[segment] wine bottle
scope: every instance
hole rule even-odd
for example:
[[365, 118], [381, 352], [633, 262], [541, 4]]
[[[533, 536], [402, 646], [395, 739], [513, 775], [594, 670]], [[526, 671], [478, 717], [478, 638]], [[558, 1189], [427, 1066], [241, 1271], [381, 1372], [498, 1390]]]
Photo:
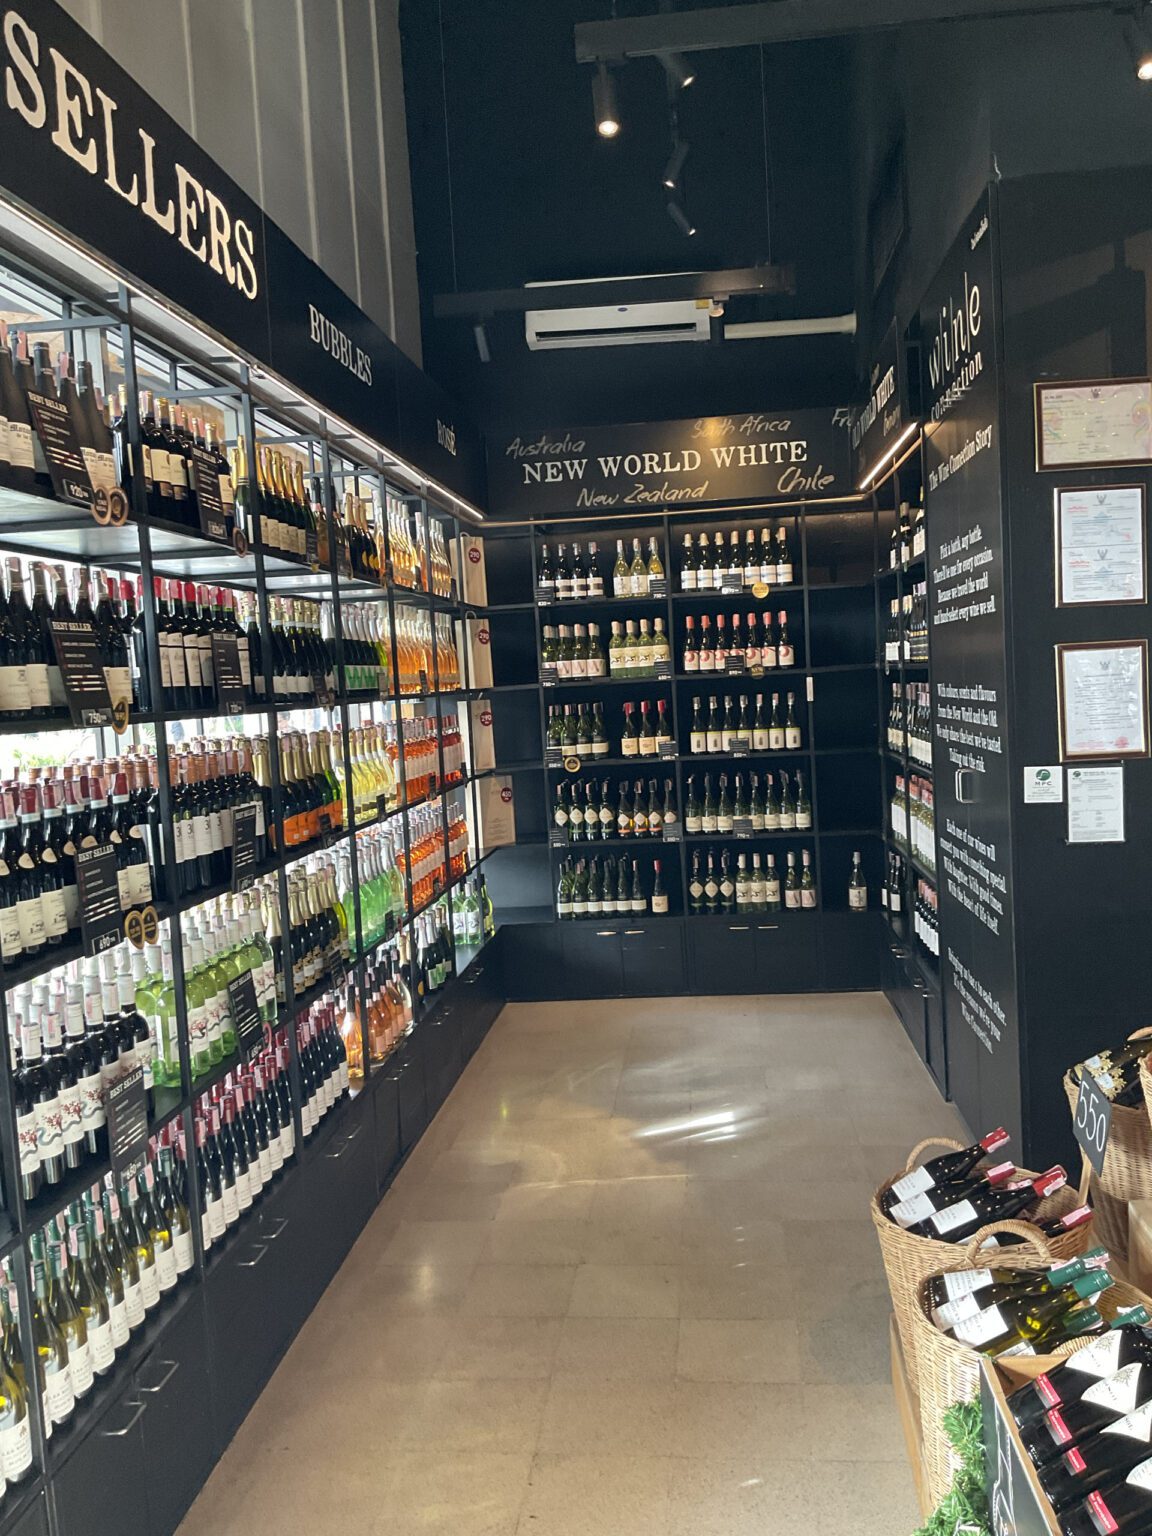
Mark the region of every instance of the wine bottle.
[[1106, 1380], [1133, 1364], [1152, 1368], [1152, 1330], [1141, 1326], [1124, 1326], [1081, 1348], [1060, 1365], [1028, 1382], [1009, 1395], [1007, 1401], [1009, 1412], [1022, 1431], [1042, 1418], [1049, 1410], [1078, 1402], [1094, 1383]]
[[[881, 1208], [887, 1213], [896, 1205], [919, 1194], [927, 1193], [938, 1185], [955, 1182], [966, 1178], [984, 1158], [1002, 1150], [1011, 1138], [1005, 1129], [997, 1128], [966, 1148], [937, 1156], [897, 1180], [884, 1191], [880, 1199]], [[957, 1299], [948, 1289], [947, 1277], [940, 1277], [944, 1284], [944, 1301]]]
[[1120, 1480], [1111, 1482], [1092, 1492], [1085, 1500], [1066, 1509], [1060, 1517], [1061, 1536], [1142, 1536], [1152, 1528], [1152, 1457], [1140, 1462]]
[[1092, 1270], [1077, 1277], [1067, 1285], [1039, 1295], [1024, 1295], [1002, 1300], [958, 1321], [950, 1330], [954, 1338], [981, 1353], [992, 1356], [1008, 1353], [1036, 1353], [1041, 1342], [1055, 1335], [1059, 1337], [1074, 1320], [1070, 1315], [1083, 1302], [1093, 1300], [1097, 1294], [1111, 1287], [1113, 1281], [1105, 1270]]
[[963, 1241], [989, 1222], [1006, 1220], [1024, 1212], [1033, 1204], [1048, 1197], [1067, 1183], [1066, 1171], [1058, 1167], [1015, 1188], [1004, 1188], [987, 1181], [962, 1199], [932, 1214], [923, 1222], [907, 1229], [942, 1241], [958, 1242]]

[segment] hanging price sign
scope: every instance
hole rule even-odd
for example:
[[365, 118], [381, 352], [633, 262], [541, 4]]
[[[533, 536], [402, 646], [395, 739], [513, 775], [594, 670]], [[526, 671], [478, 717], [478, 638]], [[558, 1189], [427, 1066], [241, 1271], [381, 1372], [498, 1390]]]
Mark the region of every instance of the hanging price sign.
[[1093, 1075], [1083, 1068], [1074, 1119], [1074, 1136], [1098, 1174], [1103, 1170], [1111, 1121], [1112, 1103], [1102, 1091]]

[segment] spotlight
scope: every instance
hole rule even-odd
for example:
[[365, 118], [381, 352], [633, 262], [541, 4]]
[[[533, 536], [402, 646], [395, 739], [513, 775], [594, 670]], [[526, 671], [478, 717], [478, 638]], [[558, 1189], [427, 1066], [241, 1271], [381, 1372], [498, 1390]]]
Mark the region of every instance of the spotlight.
[[690, 220], [680, 203], [674, 199], [670, 199], [667, 204], [667, 212], [672, 221], [685, 236], [690, 237], [696, 235], [696, 227]]
[[662, 180], [663, 185], [669, 189], [677, 188], [689, 150], [687, 143], [678, 140], [674, 145], [670, 156], [663, 173]]
[[600, 136], [606, 138], [614, 138], [620, 131], [620, 121], [614, 81], [605, 62], [600, 60], [597, 65], [597, 71], [593, 81], [593, 95], [596, 126]]
[[684, 59], [678, 52], [666, 51], [658, 54], [659, 59], [673, 85], [680, 89], [684, 89], [691, 85], [696, 77], [696, 71]]
[[1144, 82], [1152, 81], [1152, 27], [1149, 23], [1149, 11], [1147, 5], [1141, 5], [1130, 18], [1126, 26], [1126, 35], [1133, 67], [1138, 79]]

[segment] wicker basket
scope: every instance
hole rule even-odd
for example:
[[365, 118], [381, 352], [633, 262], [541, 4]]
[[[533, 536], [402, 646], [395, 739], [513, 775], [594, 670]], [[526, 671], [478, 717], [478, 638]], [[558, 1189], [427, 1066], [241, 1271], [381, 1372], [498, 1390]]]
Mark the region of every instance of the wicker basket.
[[[891, 1184], [917, 1166], [924, 1151], [932, 1146], [954, 1151], [963, 1150], [961, 1143], [945, 1138], [929, 1138], [912, 1149], [904, 1168], [883, 1183], [872, 1198], [870, 1210], [876, 1228], [905, 1359], [905, 1367], [913, 1392], [919, 1392], [914, 1319], [919, 1309], [918, 1288], [921, 1281], [931, 1275], [962, 1266], [962, 1247], [909, 1233], [888, 1218], [879, 1201]], [[1053, 1262], [1070, 1258], [1093, 1245], [1093, 1221], [1047, 1241]], [[1057, 1218], [1074, 1209], [1079, 1202], [1075, 1190], [1066, 1186], [1038, 1204], [1037, 1213], [1041, 1219]], [[1020, 1224], [1031, 1231], [1027, 1222]], [[1030, 1176], [1022, 1169], [1021, 1176]]]
[[[1096, 1236], [1115, 1256], [1123, 1260], [1128, 1257], [1128, 1203], [1133, 1200], [1152, 1197], [1152, 1109], [1148, 1108], [1147, 1097], [1152, 1090], [1152, 1078], [1145, 1062], [1141, 1061], [1139, 1070], [1146, 1097], [1146, 1106], [1113, 1105], [1110, 1128], [1102, 1173], [1091, 1170], [1089, 1192], [1095, 1214]], [[1071, 1112], [1075, 1116], [1079, 1086], [1070, 1072], [1065, 1074], [1064, 1085]], [[1142, 1029], [1129, 1036], [1130, 1040], [1149, 1037], [1152, 1030]]]
[[[913, 1326], [921, 1375], [920, 1411], [923, 1477], [934, 1508], [948, 1492], [958, 1460], [943, 1428], [943, 1414], [954, 1402], [974, 1400], [979, 1394], [981, 1354], [940, 1331], [932, 1321], [926, 1297], [927, 1277], [918, 1286]], [[991, 1232], [1012, 1232], [1026, 1240], [1021, 1246], [998, 1249], [995, 1258], [996, 1267], [1018, 1270], [1047, 1268], [1060, 1260], [1056, 1245], [1027, 1223], [1008, 1221], [982, 1228], [942, 1271], [987, 1267], [979, 1246]], [[1121, 1308], [1149, 1303], [1145, 1296], [1118, 1280], [1100, 1297], [1099, 1306], [1104, 1316], [1112, 1319]], [[1053, 1361], [1073, 1353], [1082, 1341], [1069, 1340], [1044, 1357], [1031, 1357], [1030, 1364], [1041, 1358]]]

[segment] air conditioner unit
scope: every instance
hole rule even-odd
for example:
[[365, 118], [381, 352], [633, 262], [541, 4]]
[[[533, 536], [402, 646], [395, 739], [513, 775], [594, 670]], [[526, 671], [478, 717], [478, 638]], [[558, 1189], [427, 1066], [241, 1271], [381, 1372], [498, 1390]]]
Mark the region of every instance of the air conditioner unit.
[[532, 350], [648, 344], [660, 342], [709, 341], [710, 325], [708, 301], [689, 300], [526, 311], [525, 330], [527, 345]]

